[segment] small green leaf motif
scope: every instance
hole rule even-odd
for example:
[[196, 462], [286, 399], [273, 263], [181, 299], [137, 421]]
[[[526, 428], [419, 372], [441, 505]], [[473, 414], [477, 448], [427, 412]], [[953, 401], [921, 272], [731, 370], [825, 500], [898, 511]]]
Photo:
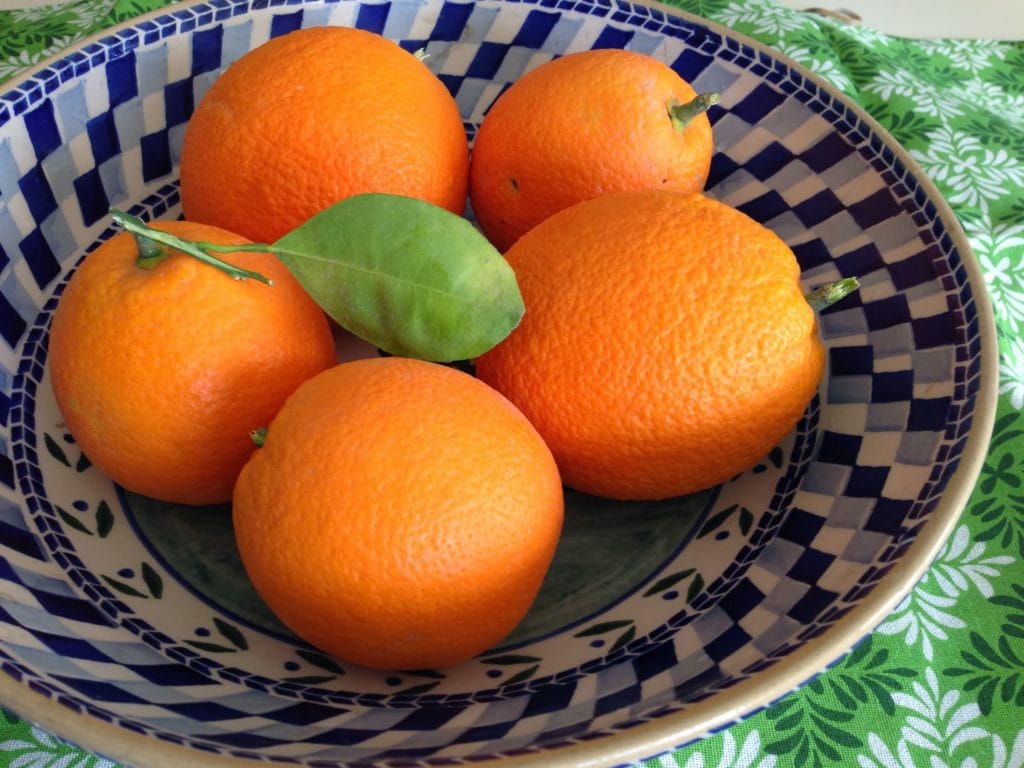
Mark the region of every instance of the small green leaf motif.
[[156, 570], [147, 563], [143, 562], [141, 566], [142, 577], [152, 597], [156, 599], [161, 599], [163, 592], [163, 583], [162, 578]]
[[[612, 644], [608, 652], [611, 653], [620, 649], [634, 639], [636, 635], [635, 620], [630, 619], [626, 620], [615, 620], [596, 624], [575, 634], [574, 637], [580, 638], [585, 637], [593, 637], [623, 630]], [[592, 644], [600, 645], [605, 641], [601, 640]]]
[[440, 680], [446, 678], [445, 674], [439, 671], [430, 669], [418, 669], [414, 670], [405, 670], [402, 674]]
[[297, 649], [296, 654], [305, 661], [317, 667], [339, 675], [345, 674], [345, 670], [332, 658], [322, 653], [316, 651], [304, 649]]
[[503, 686], [507, 686], [526, 681], [534, 676], [539, 669], [540, 665], [536, 664], [520, 671], [501, 684]]
[[88, 468], [92, 466], [90, 460], [86, 457], [84, 453], [81, 453], [76, 463], [75, 468], [77, 472], [81, 473], [88, 469]]
[[44, 444], [49, 454], [59, 462], [70, 468], [72, 466], [64, 450], [49, 433], [44, 433]]
[[187, 639], [185, 643], [200, 650], [215, 653], [220, 653], [237, 652], [237, 648], [231, 647], [216, 643], [210, 642]]
[[528, 655], [505, 654], [496, 656], [482, 658], [481, 662], [485, 664], [498, 665], [504, 666], [528, 664], [541, 661], [541, 658]]
[[517, 654], [503, 654], [498, 656], [485, 657], [481, 659], [481, 663], [500, 666], [521, 666], [525, 667], [499, 683], [500, 686], [506, 686], [525, 681], [533, 677], [540, 668], [541, 657]]
[[625, 627], [630, 626], [634, 624], [634, 620], [618, 620], [599, 623], [592, 626], [575, 634], [574, 637], [587, 637], [599, 635]]
[[434, 681], [412, 686], [401, 690], [395, 693], [396, 696], [410, 696], [423, 694], [432, 690], [440, 684], [440, 681]]
[[[147, 593], [123, 580], [104, 575], [102, 577], [110, 586], [127, 596], [147, 599], [151, 598], [158, 599], [162, 597], [163, 587], [162, 579], [152, 566], [143, 561], [140, 565], [142, 580], [146, 587]], [[135, 578], [132, 569], [126, 569], [118, 574], [126, 578]]]
[[213, 623], [222, 636], [229, 641], [232, 645], [241, 650], [247, 650], [249, 646], [247, 641], [242, 633], [234, 626], [217, 617], [213, 617]]
[[643, 594], [644, 597], [660, 594], [668, 590], [679, 582], [695, 573], [695, 569], [691, 567], [666, 576], [660, 579], [646, 591]]
[[686, 600], [688, 604], [692, 604], [698, 595], [699, 596], [705, 585], [705, 581], [702, 575], [698, 572], [688, 588]]
[[60, 506], [55, 505], [55, 510], [62, 521], [72, 528], [88, 535], [93, 535], [92, 531], [76, 517]]
[[109, 505], [105, 500], [101, 500], [97, 506], [95, 515], [96, 519], [97, 533], [100, 538], [106, 538], [112, 530], [114, 523], [114, 517]]
[[334, 675], [311, 675], [307, 676], [288, 676], [281, 678], [282, 681], [301, 685], [310, 685], [310, 686], [322, 684], [337, 679]]
[[730, 535], [730, 531], [722, 528], [735, 513], [739, 512], [737, 521], [740, 532], [745, 536], [749, 533], [754, 521], [753, 513], [744, 506], [734, 503], [707, 519], [697, 534], [696, 538], [703, 538], [717, 531], [715, 539], [725, 539]]
[[525, 310], [514, 273], [505, 259], [468, 220], [435, 205], [404, 196], [374, 193], [352, 196], [328, 208], [276, 241], [271, 248], [323, 309], [344, 328], [389, 353], [443, 362], [475, 358], [505, 338], [518, 324]]
[[150, 596], [142, 592], [123, 581], [103, 574], [102, 578], [112, 587], [119, 592], [127, 596], [148, 599]]

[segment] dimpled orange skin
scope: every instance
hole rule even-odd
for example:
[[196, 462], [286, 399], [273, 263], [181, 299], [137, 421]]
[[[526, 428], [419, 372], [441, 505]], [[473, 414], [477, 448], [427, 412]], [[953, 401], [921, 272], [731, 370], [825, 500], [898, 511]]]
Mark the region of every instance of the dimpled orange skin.
[[654, 188], [688, 192], [702, 191], [708, 177], [713, 149], [712, 127], [706, 113], [695, 117], [682, 133], [675, 129], [668, 114], [668, 102], [688, 103], [697, 95], [692, 87], [664, 63], [644, 54], [614, 49], [601, 49], [569, 54], [532, 69], [509, 87], [486, 113], [474, 142], [470, 170], [470, 197], [474, 213], [487, 237], [502, 251], [543, 219], [572, 204], [612, 192]]
[[[334, 363], [337, 354], [327, 318], [277, 259], [265, 253], [228, 253], [222, 259], [274, 279], [273, 287], [253, 280], [239, 280], [176, 250], [151, 270], [136, 266], [137, 248], [132, 234], [119, 233], [85, 257], [68, 282], [52, 318], [48, 357], [54, 392], [67, 429], [90, 461], [126, 489], [161, 500], [198, 505], [229, 501], [235, 479], [254, 448], [249, 432], [268, 423], [285, 398], [300, 382]], [[153, 223], [153, 227], [188, 238], [234, 245], [248, 241], [218, 228], [186, 222]]]
[[685, 494], [713, 486], [753, 466], [787, 435], [811, 400], [823, 375], [824, 352], [813, 311], [803, 297], [795, 255], [775, 234], [738, 211], [701, 195], [651, 191], [609, 195], [557, 213], [518, 241], [506, 255], [517, 274], [526, 309], [522, 323], [508, 338], [477, 360], [476, 374], [508, 397], [531, 419], [557, 458], [564, 482], [579, 490], [612, 498], [655, 499]]
[[553, 557], [563, 518], [562, 488], [554, 460], [536, 431], [506, 399], [470, 375], [437, 364], [395, 357], [346, 362], [301, 385], [269, 427], [266, 442], [242, 471], [233, 498], [234, 527], [241, 558], [255, 588], [275, 614], [297, 634], [324, 651], [357, 664], [382, 669], [444, 668], [463, 662], [503, 640], [527, 613]]
[[457, 105], [441, 81], [419, 59], [393, 42], [368, 31], [339, 27], [319, 27], [293, 31], [253, 49], [228, 67], [200, 101], [185, 130], [180, 163], [182, 204], [186, 218], [215, 224], [260, 242], [273, 242], [325, 208], [349, 196], [366, 192], [392, 193], [423, 199], [459, 214], [465, 209], [468, 179], [468, 141]]

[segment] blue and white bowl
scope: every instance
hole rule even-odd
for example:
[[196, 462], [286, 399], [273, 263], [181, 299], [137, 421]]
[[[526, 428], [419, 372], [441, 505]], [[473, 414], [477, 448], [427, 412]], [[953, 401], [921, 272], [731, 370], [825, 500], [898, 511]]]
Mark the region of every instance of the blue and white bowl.
[[[133, 765], [244, 766], [260, 761], [304, 765], [448, 766], [501, 760], [513, 765], [614, 765], [685, 744], [769, 704], [833, 663], [876, 625], [922, 575], [963, 508], [984, 456], [994, 411], [996, 354], [991, 314], [970, 248], [946, 205], [901, 148], [862, 112], [811, 75], [762, 47], [716, 26], [660, 8], [603, 0], [444, 1], [206, 0], [146, 16], [57, 57], [13, 84], [0, 97], [0, 615], [0, 704], [90, 750]], [[430, 54], [427, 62], [457, 97], [471, 138], [493, 99], [524, 71], [562, 53], [596, 47], [627, 47], [659, 57], [702, 90], [720, 91], [722, 104], [711, 112], [717, 142], [709, 192], [775, 229], [795, 249], [807, 288], [850, 275], [861, 279], [861, 291], [821, 315], [829, 373], [793, 435], [752, 470], [712, 491], [656, 504], [622, 504], [569, 493], [567, 526], [554, 568], [533, 611], [507, 643], [456, 669], [378, 673], [321, 654], [284, 631], [251, 590], [234, 551], [227, 511], [176, 508], [126, 494], [89, 465], [62, 426], [47, 375], [48, 322], [69, 275], [83, 254], [113, 233], [106, 213], [112, 205], [152, 219], [180, 215], [177, 164], [185, 124], [194, 106], [221, 70], [254, 45], [299, 27], [330, 24], [365, 27]]]

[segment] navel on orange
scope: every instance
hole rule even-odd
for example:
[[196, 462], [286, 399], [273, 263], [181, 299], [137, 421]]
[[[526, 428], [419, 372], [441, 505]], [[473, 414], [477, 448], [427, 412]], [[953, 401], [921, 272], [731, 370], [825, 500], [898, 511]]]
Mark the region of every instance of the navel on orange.
[[[279, 261], [269, 254], [236, 252], [223, 256], [227, 262], [259, 272], [275, 282], [271, 287], [255, 280], [237, 280], [193, 257], [174, 251], [148, 269], [137, 264], [139, 251], [133, 235], [120, 232], [85, 257], [68, 282], [51, 320], [48, 360], [56, 400], [68, 430], [91, 462], [128, 490], [162, 500], [188, 504], [209, 504], [229, 501], [236, 477], [253, 450], [249, 432], [267, 423], [298, 383], [335, 363], [335, 345], [326, 317]], [[214, 227], [187, 222], [165, 222], [151, 225], [184, 238], [235, 246], [247, 240]]]
[[486, 114], [474, 142], [470, 170], [470, 200], [483, 232], [503, 251], [533, 226], [569, 205], [613, 192], [651, 188], [690, 192], [702, 191], [708, 176], [712, 154], [712, 129], [705, 111], [713, 96], [702, 97], [669, 66], [646, 54], [614, 49], [601, 49], [567, 54], [527, 72], [501, 95]]
[[234, 494], [233, 519], [241, 559], [258, 593], [285, 624], [310, 643], [341, 658], [373, 668], [441, 668], [458, 664], [500, 642], [526, 614], [550, 565], [561, 529], [563, 509], [562, 487], [554, 460], [535, 428], [505, 398], [472, 376], [443, 365], [391, 356], [343, 363], [300, 385], [270, 425], [264, 443], [241, 472]]
[[439, 79], [415, 56], [378, 34], [352, 28], [322, 27], [297, 30], [273, 39], [242, 56], [224, 71], [201, 100], [186, 127], [181, 155], [181, 194], [185, 218], [218, 225], [258, 242], [273, 242], [323, 209], [351, 195], [367, 192], [385, 192], [423, 199], [461, 215], [466, 205], [469, 144], [456, 102]]
[[643, 191], [608, 195], [560, 211], [523, 236], [505, 255], [516, 272], [526, 309], [522, 323], [507, 338], [477, 360], [476, 374], [515, 403], [535, 425], [556, 457], [565, 483], [582, 491], [615, 498], [654, 499], [684, 494], [712, 486], [754, 465], [790, 432], [815, 392], [823, 373], [824, 355], [814, 315], [799, 286], [799, 266], [791, 250], [771, 231], [733, 208], [698, 194]]

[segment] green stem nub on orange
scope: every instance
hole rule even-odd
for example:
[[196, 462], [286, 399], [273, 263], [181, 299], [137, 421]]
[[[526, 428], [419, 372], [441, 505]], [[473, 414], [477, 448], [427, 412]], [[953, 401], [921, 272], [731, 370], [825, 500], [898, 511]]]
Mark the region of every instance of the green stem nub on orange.
[[860, 284], [856, 277], [848, 277], [819, 287], [805, 294], [805, 298], [814, 311], [820, 311], [838, 302], [858, 289]]
[[151, 227], [137, 217], [116, 209], [110, 209], [111, 218], [135, 237], [139, 253], [136, 263], [142, 269], [152, 269], [167, 257], [169, 248], [174, 248], [226, 273], [234, 279], [253, 279], [272, 286], [272, 281], [260, 273], [234, 266], [212, 255], [209, 251], [271, 250], [269, 246], [258, 244], [247, 246], [219, 246], [209, 243], [191, 241]]
[[257, 448], [261, 448], [264, 446], [268, 431], [267, 427], [261, 427], [250, 431], [250, 437], [253, 443]]
[[679, 132], [683, 132], [692, 120], [699, 115], [705, 113], [712, 106], [718, 103], [720, 98], [719, 94], [715, 92], [708, 92], [699, 94], [688, 102], [682, 103], [670, 98], [667, 107], [668, 114], [675, 129]]

